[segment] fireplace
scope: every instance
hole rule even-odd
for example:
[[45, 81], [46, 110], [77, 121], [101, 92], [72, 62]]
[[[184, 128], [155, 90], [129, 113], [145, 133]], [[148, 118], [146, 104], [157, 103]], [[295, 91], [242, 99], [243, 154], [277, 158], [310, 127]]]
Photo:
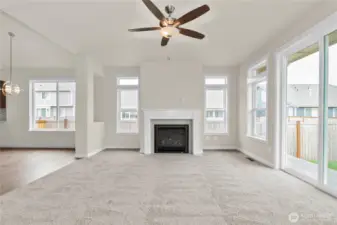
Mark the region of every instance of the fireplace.
[[163, 124], [161, 125], [154, 125], [155, 130], [154, 137], [155, 135], [154, 152], [157, 153], [188, 153], [189, 151], [189, 125], [171, 125]]
[[142, 116], [141, 114], [142, 121], [141, 128], [142, 132], [140, 132], [141, 138], [140, 142], [141, 146], [140, 152], [146, 155], [149, 155], [155, 153], [155, 125], [188, 125], [188, 141], [188, 152], [194, 155], [199, 155], [199, 156], [203, 154], [203, 143], [204, 135], [202, 127], [203, 119], [202, 115], [202, 111], [198, 110], [172, 109], [142, 109]]

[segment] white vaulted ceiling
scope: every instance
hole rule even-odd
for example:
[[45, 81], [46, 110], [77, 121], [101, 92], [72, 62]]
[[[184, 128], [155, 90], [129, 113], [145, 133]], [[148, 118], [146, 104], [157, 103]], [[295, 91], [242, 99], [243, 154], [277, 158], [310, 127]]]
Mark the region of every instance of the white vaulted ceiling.
[[173, 15], [177, 17], [203, 4], [208, 4], [211, 9], [207, 14], [183, 26], [206, 34], [206, 38], [201, 41], [182, 36], [174, 37], [165, 48], [160, 46], [160, 35], [158, 31], [135, 33], [128, 32], [129, 28], [145, 27], [158, 25], [158, 21], [144, 5], [141, 0], [32, 0], [7, 1], [7, 5], [2, 5], [4, 11], [9, 15], [44, 36], [44, 40], [50, 40], [55, 48], [56, 44], [73, 53], [85, 53], [95, 56], [107, 65], [137, 65], [145, 61], [161, 60], [170, 57], [176, 60], [190, 60], [199, 61], [206, 65], [237, 65], [255, 50], [300, 18], [323, 0], [307, 0], [303, 1], [285, 0], [152, 0], [164, 13], [164, 7], [169, 4], [173, 4], [177, 8]]

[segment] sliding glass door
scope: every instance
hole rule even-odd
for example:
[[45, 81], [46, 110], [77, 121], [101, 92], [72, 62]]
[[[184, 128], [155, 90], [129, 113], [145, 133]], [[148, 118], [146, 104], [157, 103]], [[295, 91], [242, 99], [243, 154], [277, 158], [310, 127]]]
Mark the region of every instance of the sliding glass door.
[[330, 33], [325, 33], [305, 38], [296, 44], [283, 51], [281, 55], [282, 62], [283, 98], [282, 96], [283, 121], [282, 168], [288, 172], [303, 179], [332, 194], [337, 196], [337, 30]]
[[325, 75], [324, 96], [324, 118], [324, 140], [325, 138], [324, 147], [324, 161], [323, 159], [324, 167], [324, 178], [323, 180], [325, 185], [326, 185], [331, 189], [337, 189], [337, 31], [336, 31], [326, 36], [324, 41], [325, 43], [324, 50], [325, 54], [324, 61], [325, 61], [324, 66]]
[[287, 82], [286, 87], [286, 103], [287, 107], [286, 112], [286, 125], [285, 129], [287, 134], [286, 137], [287, 141], [286, 150], [286, 159], [285, 168], [301, 176], [314, 180], [318, 180], [318, 158], [319, 136], [319, 119], [318, 115], [319, 103], [319, 87], [320, 81], [319, 60], [319, 46], [317, 42], [311, 45], [288, 55], [286, 60], [287, 64], [286, 69]]

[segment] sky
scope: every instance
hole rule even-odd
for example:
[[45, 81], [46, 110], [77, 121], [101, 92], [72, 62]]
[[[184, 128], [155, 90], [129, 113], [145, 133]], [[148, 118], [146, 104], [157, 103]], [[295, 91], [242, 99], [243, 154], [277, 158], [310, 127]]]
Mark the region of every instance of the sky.
[[[311, 55], [292, 63], [288, 67], [288, 84], [319, 84], [319, 52], [318, 52]], [[337, 44], [336, 44], [329, 47], [329, 84], [337, 86]]]

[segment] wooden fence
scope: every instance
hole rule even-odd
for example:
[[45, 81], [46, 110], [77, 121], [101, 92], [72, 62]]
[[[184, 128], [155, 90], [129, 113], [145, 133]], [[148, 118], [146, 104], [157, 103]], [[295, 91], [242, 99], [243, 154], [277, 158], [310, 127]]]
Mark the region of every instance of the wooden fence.
[[[314, 118], [310, 117], [304, 118], [293, 117], [288, 120], [287, 134], [287, 138], [288, 154], [302, 159], [309, 160], [317, 160], [318, 150], [318, 135], [319, 131], [318, 122], [318, 118]], [[327, 141], [328, 145], [328, 161], [337, 161], [337, 119], [329, 119], [328, 124], [329, 122], [327, 135], [328, 135]]]

